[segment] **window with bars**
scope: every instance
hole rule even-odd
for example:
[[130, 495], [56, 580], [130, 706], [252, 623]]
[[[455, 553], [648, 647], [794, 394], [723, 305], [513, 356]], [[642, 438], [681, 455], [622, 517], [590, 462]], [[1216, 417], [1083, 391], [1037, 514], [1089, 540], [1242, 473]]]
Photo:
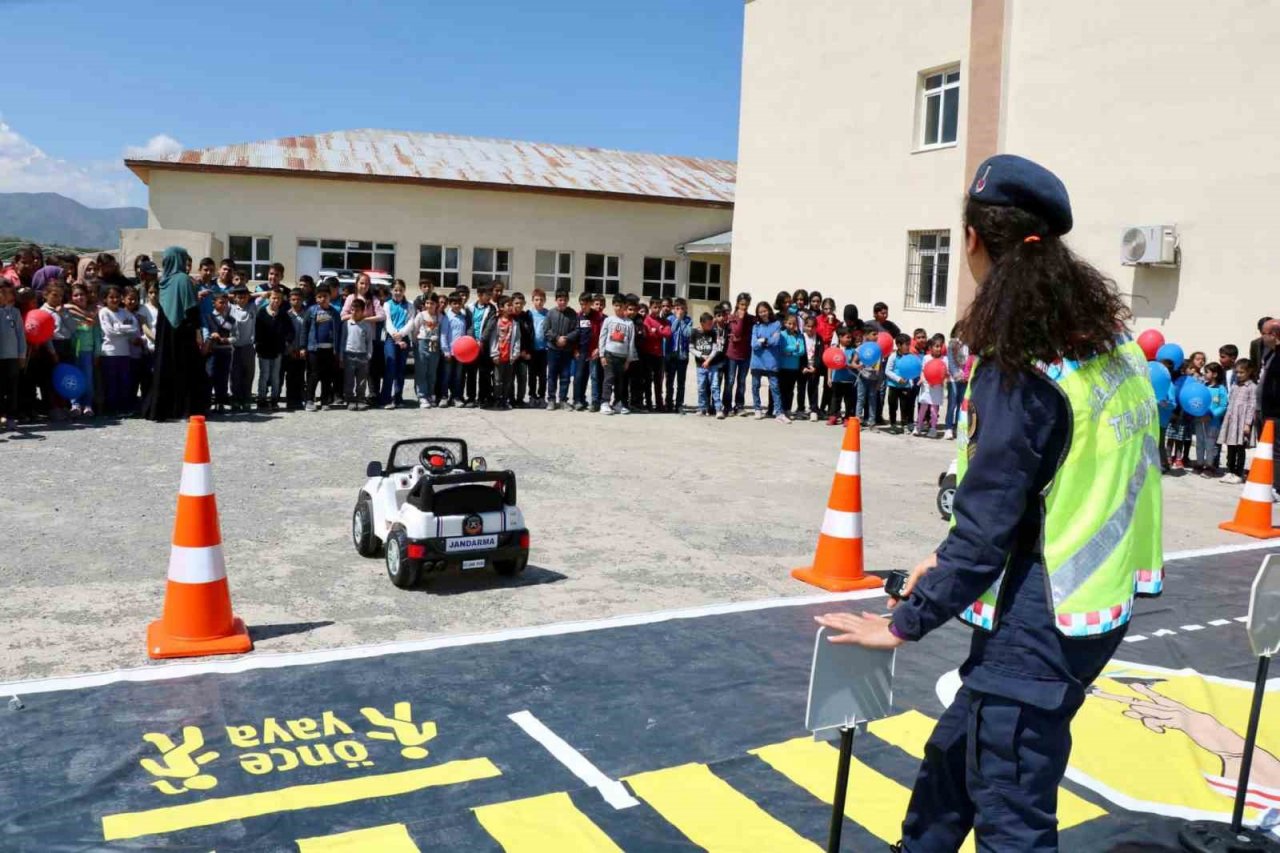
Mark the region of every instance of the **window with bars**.
[[610, 295], [619, 293], [620, 287], [620, 256], [609, 254], [587, 253], [585, 256], [584, 285], [587, 292]]
[[485, 248], [475, 247], [473, 251], [472, 287], [497, 282], [499, 282], [509, 289], [510, 281], [510, 249]]
[[674, 298], [677, 294], [677, 265], [674, 259], [646, 257], [643, 263], [643, 273], [642, 292], [645, 297]]
[[947, 304], [950, 244], [949, 230], [934, 231], [914, 231], [909, 234], [905, 308], [918, 310], [944, 310]]
[[435, 287], [452, 290], [459, 285], [459, 265], [460, 249], [455, 246], [425, 244], [420, 246], [420, 280], [430, 281]]
[[537, 249], [535, 257], [535, 285], [549, 294], [554, 294], [556, 290], [572, 290], [573, 252]]
[[251, 279], [265, 281], [271, 261], [271, 238], [263, 236], [251, 236], [229, 235], [228, 240], [229, 253], [237, 268]]
[[722, 275], [721, 264], [711, 262], [690, 260], [688, 271], [688, 285], [687, 294], [689, 300], [701, 300], [717, 302], [722, 300]]
[[921, 138], [920, 146], [924, 148], [954, 144], [957, 140], [960, 91], [960, 72], [958, 66], [922, 75], [920, 113]]

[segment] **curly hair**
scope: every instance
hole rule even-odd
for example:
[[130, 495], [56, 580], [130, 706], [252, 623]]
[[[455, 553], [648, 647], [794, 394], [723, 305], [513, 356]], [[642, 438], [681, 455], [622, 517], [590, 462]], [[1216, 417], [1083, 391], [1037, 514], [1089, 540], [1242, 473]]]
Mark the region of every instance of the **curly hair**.
[[1040, 217], [1016, 207], [987, 205], [968, 199], [964, 211], [964, 225], [975, 230], [993, 262], [960, 323], [960, 337], [985, 361], [994, 362], [1002, 372], [1012, 375], [1026, 369], [1033, 359], [1050, 363], [1062, 358], [1082, 360], [1113, 350], [1132, 316], [1112, 280], [1069, 250]]

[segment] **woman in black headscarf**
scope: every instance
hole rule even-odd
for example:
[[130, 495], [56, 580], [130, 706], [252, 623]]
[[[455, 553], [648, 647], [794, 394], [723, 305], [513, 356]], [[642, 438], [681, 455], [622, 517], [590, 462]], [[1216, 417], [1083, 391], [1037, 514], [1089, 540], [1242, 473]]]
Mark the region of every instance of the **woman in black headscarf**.
[[201, 314], [196, 287], [186, 271], [190, 256], [182, 247], [172, 246], [164, 251], [159, 297], [160, 309], [156, 320], [154, 375], [151, 390], [144, 402], [143, 415], [148, 419], [158, 421], [181, 418], [207, 412], [209, 397], [208, 376], [200, 344]]

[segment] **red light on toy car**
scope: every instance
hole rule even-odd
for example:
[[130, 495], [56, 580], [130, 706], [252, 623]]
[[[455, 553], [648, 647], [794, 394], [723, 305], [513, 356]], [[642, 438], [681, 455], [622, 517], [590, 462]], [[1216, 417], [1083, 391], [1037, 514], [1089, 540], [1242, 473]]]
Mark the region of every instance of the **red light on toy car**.
[[439, 468], [445, 466], [445, 457], [438, 455], [433, 455], [428, 458], [430, 463], [433, 468]]
[[426, 555], [426, 547], [422, 544], [411, 543], [407, 547], [406, 552], [409, 559], [423, 559]]
[[519, 543], [520, 548], [527, 550], [530, 546], [530, 535], [527, 531], [520, 534]]

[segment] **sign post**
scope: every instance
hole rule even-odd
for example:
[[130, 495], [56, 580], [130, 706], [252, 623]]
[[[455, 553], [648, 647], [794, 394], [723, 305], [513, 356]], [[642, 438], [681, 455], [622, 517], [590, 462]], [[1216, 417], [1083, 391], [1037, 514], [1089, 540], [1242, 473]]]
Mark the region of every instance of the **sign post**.
[[1179, 838], [1185, 850], [1197, 853], [1280, 853], [1280, 844], [1265, 833], [1243, 826], [1243, 814], [1268, 674], [1270, 658], [1280, 652], [1280, 555], [1272, 554], [1266, 557], [1253, 583], [1247, 620], [1247, 630], [1252, 651], [1258, 658], [1255, 683], [1231, 822], [1227, 825], [1208, 821], [1189, 822], [1179, 833]]
[[832, 632], [822, 627], [816, 633], [806, 715], [806, 726], [816, 737], [829, 740], [839, 732], [840, 746], [827, 853], [839, 853], [854, 735], [857, 726], [885, 717], [891, 712], [893, 667], [896, 654], [892, 651], [866, 649], [855, 645], [833, 644], [826, 639]]

